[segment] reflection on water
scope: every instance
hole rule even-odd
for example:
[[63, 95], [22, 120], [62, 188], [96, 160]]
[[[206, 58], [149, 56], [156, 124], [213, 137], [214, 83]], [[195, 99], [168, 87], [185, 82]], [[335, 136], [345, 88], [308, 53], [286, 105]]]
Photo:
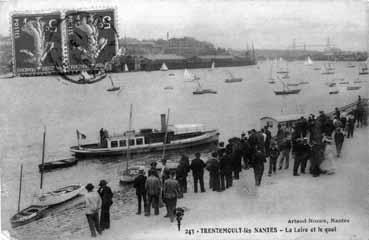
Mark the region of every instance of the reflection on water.
[[[23, 192], [21, 206], [25, 207], [31, 203], [33, 194], [39, 191], [39, 178], [38, 165], [41, 159], [43, 125], [47, 125], [46, 161], [70, 156], [69, 147], [76, 144], [76, 128], [87, 135], [87, 142], [97, 141], [99, 128], [106, 128], [111, 133], [118, 133], [128, 129], [129, 105], [133, 103], [133, 128], [160, 127], [160, 114], [171, 110], [170, 123], [202, 123], [209, 127], [219, 128], [221, 135], [219, 140], [225, 140], [251, 128], [259, 128], [258, 119], [266, 115], [276, 115], [300, 112], [315, 113], [321, 109], [327, 111], [356, 100], [357, 95], [367, 96], [367, 75], [360, 76], [362, 88], [357, 91], [347, 91], [342, 88], [347, 86], [342, 84], [339, 95], [330, 95], [326, 82], [335, 77], [352, 82], [358, 77], [356, 68], [347, 68], [345, 63], [337, 63], [335, 76], [322, 75], [310, 66], [304, 66], [302, 62], [291, 62], [289, 66], [291, 78], [297, 82], [305, 80], [311, 83], [302, 85], [301, 94], [288, 96], [274, 96], [273, 89], [281, 88], [281, 83], [269, 84], [270, 66], [267, 62], [259, 64], [259, 68], [254, 66], [227, 68], [218, 68], [213, 71], [202, 69], [190, 70], [201, 78], [202, 87], [215, 89], [219, 94], [201, 95], [196, 96], [191, 93], [197, 84], [184, 81], [183, 70], [111, 74], [116, 86], [121, 86], [122, 92], [109, 92], [105, 90], [110, 87], [110, 81], [103, 81], [93, 85], [76, 85], [64, 82], [54, 76], [29, 78], [2, 79], [2, 93], [0, 97], [0, 108], [2, 183], [2, 228], [9, 229], [9, 218], [17, 209], [19, 166], [24, 163]], [[44, 189], [49, 190], [69, 184], [78, 183], [85, 184], [89, 182], [97, 184], [100, 179], [106, 179], [115, 190], [122, 190], [117, 196], [116, 212], [113, 217], [117, 218], [124, 212], [135, 212], [133, 190], [129, 187], [119, 189], [117, 173], [121, 167], [125, 167], [125, 156], [113, 158], [99, 158], [80, 161], [76, 166], [46, 173], [44, 177]], [[81, 210], [80, 198], [51, 211], [45, 218], [15, 230], [23, 238], [26, 234], [30, 240], [34, 231], [41, 236], [46, 236], [79, 233], [85, 231], [85, 220]], [[161, 154], [135, 155], [133, 161], [138, 160], [148, 162], [159, 159]], [[229, 84], [223, 82], [229, 75], [228, 70], [238, 77], [242, 77], [245, 81]], [[173, 90], [163, 90], [167, 86], [172, 86]], [[178, 158], [177, 153], [171, 153], [173, 158]], [[176, 76], [168, 76], [172, 72]]]

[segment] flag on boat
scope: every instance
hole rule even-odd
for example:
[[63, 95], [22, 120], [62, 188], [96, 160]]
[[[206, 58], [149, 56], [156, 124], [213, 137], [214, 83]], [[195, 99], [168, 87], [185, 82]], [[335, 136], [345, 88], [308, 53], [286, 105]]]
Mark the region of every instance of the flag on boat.
[[82, 133], [77, 129], [76, 131], [77, 135], [77, 138], [80, 139], [86, 139], [86, 135]]

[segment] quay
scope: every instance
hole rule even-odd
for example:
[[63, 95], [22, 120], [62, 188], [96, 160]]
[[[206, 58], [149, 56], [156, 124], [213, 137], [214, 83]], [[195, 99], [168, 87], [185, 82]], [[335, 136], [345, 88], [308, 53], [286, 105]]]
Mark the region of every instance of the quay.
[[[367, 148], [369, 140], [368, 127], [355, 129], [354, 138], [345, 139], [341, 158], [336, 159], [336, 173], [332, 175], [323, 175], [315, 179], [309, 174], [302, 175], [296, 178], [292, 176], [292, 169], [279, 171], [270, 178], [264, 171], [263, 182], [257, 189], [254, 185], [254, 177], [251, 169], [241, 171], [240, 180], [234, 182], [234, 186], [223, 192], [213, 192], [208, 187], [208, 178], [205, 179], [206, 193], [193, 194], [192, 176], [189, 176], [189, 191], [184, 198], [178, 200], [177, 206], [184, 207], [185, 211], [181, 226], [181, 231], [177, 231], [177, 222], [171, 223], [163, 216], [166, 209], [160, 208], [160, 215], [147, 217], [132, 213], [112, 222], [110, 230], [98, 238], [107, 240], [126, 239], [134, 240], [143, 239], [265, 239], [364, 239], [369, 235], [369, 221], [367, 213], [369, 208], [368, 189], [369, 175], [368, 152]], [[336, 232], [284, 232], [271, 233], [255, 232], [256, 228], [275, 228], [279, 229], [304, 227], [308, 228], [322, 226], [332, 230], [336, 227]], [[201, 229], [208, 228], [239, 228], [239, 227], [251, 229], [252, 234], [231, 234], [201, 233]], [[325, 220], [329, 223], [287, 223], [292, 219], [305, 219], [317, 221]], [[90, 239], [89, 233], [87, 234], [75, 239]], [[194, 229], [193, 234], [189, 235], [184, 232]]]

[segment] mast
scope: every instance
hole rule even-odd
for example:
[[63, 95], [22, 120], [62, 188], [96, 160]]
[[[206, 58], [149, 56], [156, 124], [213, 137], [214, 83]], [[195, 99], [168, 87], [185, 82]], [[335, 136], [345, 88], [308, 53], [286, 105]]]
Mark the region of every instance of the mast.
[[44, 127], [43, 138], [42, 156], [42, 160], [41, 165], [42, 163], [42, 169], [40, 179], [40, 189], [42, 189], [43, 185], [43, 174], [44, 170], [43, 172], [44, 164], [45, 152], [45, 148], [46, 132], [46, 127]]
[[128, 137], [127, 140], [127, 157], [126, 166], [126, 170], [128, 170], [128, 164], [130, 157], [130, 140], [132, 120], [132, 104], [130, 104], [130, 108], [129, 123]]
[[23, 164], [21, 164], [20, 171], [20, 176], [19, 187], [18, 202], [17, 211], [19, 214], [20, 210], [20, 203], [21, 199], [22, 185], [23, 168]]
[[166, 123], [165, 131], [164, 140], [163, 150], [162, 157], [162, 161], [165, 157], [165, 152], [166, 148], [167, 136], [168, 129], [169, 119], [170, 109], [168, 108], [167, 118]]
[[114, 87], [115, 87], [112, 79], [110, 75], [109, 77], [113, 88]]

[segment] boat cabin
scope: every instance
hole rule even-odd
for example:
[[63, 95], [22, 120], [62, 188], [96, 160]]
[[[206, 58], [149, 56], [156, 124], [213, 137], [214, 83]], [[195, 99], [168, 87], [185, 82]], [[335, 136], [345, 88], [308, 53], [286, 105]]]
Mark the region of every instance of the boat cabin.
[[302, 114], [291, 114], [287, 115], [275, 116], [270, 116], [262, 117], [260, 120], [260, 127], [269, 126], [269, 131], [271, 132], [272, 136], [276, 136], [278, 130], [278, 126], [279, 124], [283, 127], [290, 127], [296, 122], [303, 116], [305, 116]]

